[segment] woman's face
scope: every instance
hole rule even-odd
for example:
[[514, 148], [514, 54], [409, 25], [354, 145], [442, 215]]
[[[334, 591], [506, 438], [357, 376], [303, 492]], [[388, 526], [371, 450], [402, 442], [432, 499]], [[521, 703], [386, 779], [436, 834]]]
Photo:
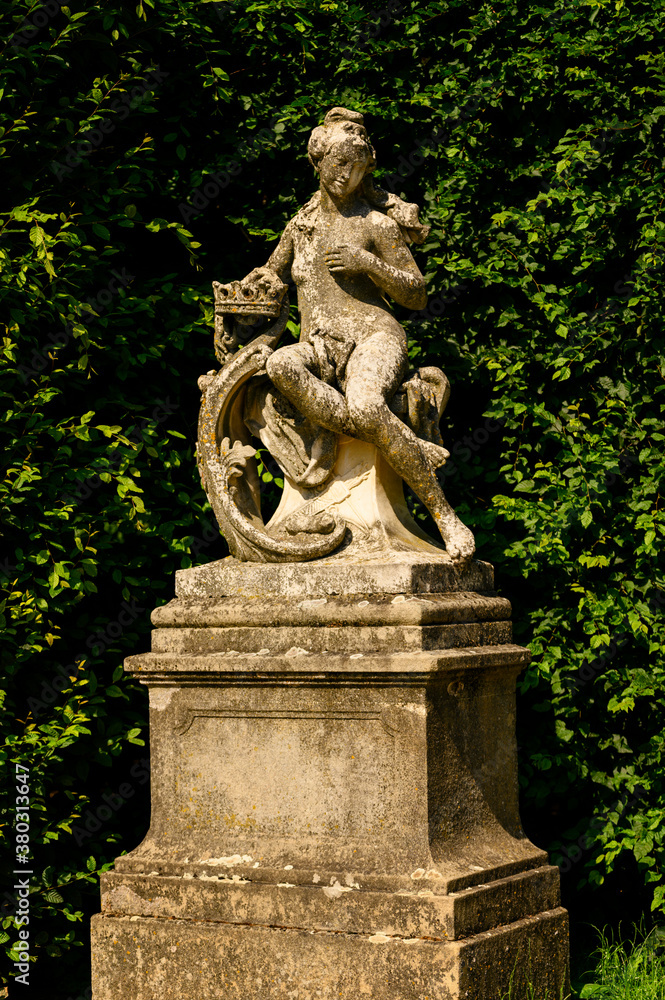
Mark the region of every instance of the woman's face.
[[334, 145], [320, 162], [319, 171], [322, 184], [336, 200], [348, 198], [360, 185], [365, 175], [369, 160], [366, 150], [357, 143], [345, 142]]

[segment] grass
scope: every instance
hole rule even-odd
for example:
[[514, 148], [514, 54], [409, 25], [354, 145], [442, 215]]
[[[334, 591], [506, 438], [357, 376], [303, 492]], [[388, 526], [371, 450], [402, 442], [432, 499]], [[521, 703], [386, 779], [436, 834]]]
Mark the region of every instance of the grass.
[[595, 967], [583, 977], [586, 981], [585, 985], [580, 984], [577, 996], [584, 1000], [651, 1000], [665, 1000], [665, 927], [656, 927], [644, 938], [639, 932], [629, 941], [616, 940], [614, 936], [600, 931], [599, 945], [595, 953], [596, 962]]
[[[647, 935], [637, 927], [631, 940], [626, 940], [610, 931], [598, 931], [598, 946], [592, 954], [590, 967], [573, 986], [572, 993], [560, 1000], [665, 1000], [665, 926], [655, 928]], [[526, 994], [519, 988], [519, 1000], [544, 1000], [536, 983], [526, 983]], [[502, 1000], [516, 1000], [511, 976], [509, 992]]]

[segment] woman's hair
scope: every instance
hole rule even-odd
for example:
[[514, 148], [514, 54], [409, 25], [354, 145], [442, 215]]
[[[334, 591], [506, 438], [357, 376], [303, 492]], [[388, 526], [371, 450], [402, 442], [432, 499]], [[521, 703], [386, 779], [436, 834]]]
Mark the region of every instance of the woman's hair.
[[364, 125], [362, 114], [339, 107], [335, 107], [326, 114], [323, 124], [315, 128], [311, 134], [308, 145], [308, 157], [312, 165], [318, 172], [320, 163], [324, 156], [337, 144], [348, 141], [351, 137], [355, 138], [357, 145], [365, 150], [368, 160], [367, 173], [373, 171], [376, 165], [375, 153]]
[[[335, 107], [326, 114], [323, 124], [314, 129], [308, 142], [308, 157], [313, 167], [318, 171], [323, 157], [338, 144], [348, 144], [351, 138], [360, 151], [366, 152], [367, 162], [362, 188], [363, 197], [375, 208], [385, 213], [398, 224], [407, 242], [424, 243], [431, 228], [421, 224], [418, 219], [418, 205], [404, 201], [396, 195], [375, 187], [371, 174], [376, 166], [375, 152], [365, 128], [362, 114], [340, 107]], [[297, 214], [293, 220], [296, 227], [309, 235], [313, 233], [318, 216], [321, 192], [317, 192]]]

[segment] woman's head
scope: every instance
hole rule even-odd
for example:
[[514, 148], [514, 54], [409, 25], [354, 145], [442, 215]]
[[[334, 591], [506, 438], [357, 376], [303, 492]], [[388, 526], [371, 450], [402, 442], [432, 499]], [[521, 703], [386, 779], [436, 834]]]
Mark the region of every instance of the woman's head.
[[313, 130], [308, 145], [308, 154], [310, 161], [321, 177], [322, 183], [335, 194], [343, 196], [356, 189], [362, 181], [376, 166], [375, 153], [363, 124], [363, 115], [343, 108], [333, 108], [326, 116], [322, 125]]
[[[418, 222], [418, 205], [405, 202], [397, 195], [375, 187], [371, 174], [376, 166], [375, 152], [363, 123], [363, 114], [336, 106], [326, 114], [323, 124], [312, 131], [308, 146], [309, 160], [320, 175], [323, 185], [337, 197], [345, 197], [362, 184], [362, 195], [371, 207], [387, 215], [399, 225], [404, 239], [408, 242], [423, 243], [431, 228]], [[322, 192], [317, 191], [294, 219], [296, 227], [311, 237], [316, 227]]]

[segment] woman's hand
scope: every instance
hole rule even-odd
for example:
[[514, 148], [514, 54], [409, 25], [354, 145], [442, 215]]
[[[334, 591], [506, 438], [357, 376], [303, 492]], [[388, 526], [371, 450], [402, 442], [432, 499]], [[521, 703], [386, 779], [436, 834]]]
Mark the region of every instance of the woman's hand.
[[358, 247], [352, 247], [347, 244], [343, 243], [329, 248], [325, 254], [325, 262], [331, 273], [339, 273], [356, 274], [371, 273], [377, 261], [375, 254]]
[[377, 246], [378, 254], [343, 242], [329, 247], [324, 252], [325, 263], [332, 274], [366, 274], [383, 291], [407, 308], [419, 310], [425, 307], [427, 300], [424, 279], [403, 240], [398, 225], [387, 218], [374, 232], [374, 242]]

